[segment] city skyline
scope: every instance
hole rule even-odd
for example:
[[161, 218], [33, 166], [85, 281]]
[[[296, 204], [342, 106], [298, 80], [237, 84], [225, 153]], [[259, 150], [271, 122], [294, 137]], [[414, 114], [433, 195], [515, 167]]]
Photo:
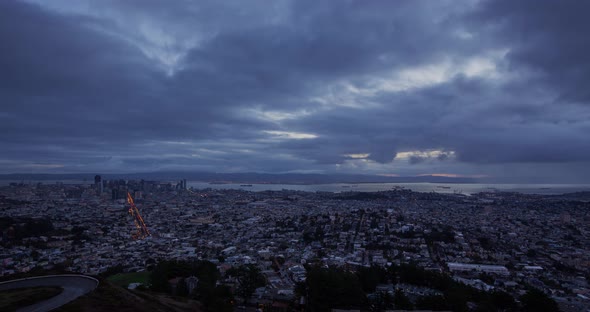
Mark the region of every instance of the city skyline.
[[323, 1], [254, 1], [246, 3], [239, 1], [28, 1], [0, 1], [0, 137], [0, 173], [124, 173], [170, 171], [350, 174], [392, 176], [438, 176], [577, 183], [590, 183], [590, 94], [584, 84], [590, 77], [590, 43], [585, 34], [590, 22], [584, 15], [590, 4], [580, 1]]

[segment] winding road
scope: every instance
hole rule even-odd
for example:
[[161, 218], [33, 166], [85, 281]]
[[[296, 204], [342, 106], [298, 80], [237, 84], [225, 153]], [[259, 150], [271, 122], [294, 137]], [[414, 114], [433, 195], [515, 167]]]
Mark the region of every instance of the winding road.
[[53, 310], [66, 304], [81, 296], [94, 290], [99, 284], [98, 280], [94, 278], [82, 275], [51, 275], [47, 276], [35, 277], [13, 280], [0, 283], [0, 291], [23, 288], [50, 286], [60, 287], [64, 289], [59, 295], [32, 305], [18, 309], [17, 312], [41, 312]]

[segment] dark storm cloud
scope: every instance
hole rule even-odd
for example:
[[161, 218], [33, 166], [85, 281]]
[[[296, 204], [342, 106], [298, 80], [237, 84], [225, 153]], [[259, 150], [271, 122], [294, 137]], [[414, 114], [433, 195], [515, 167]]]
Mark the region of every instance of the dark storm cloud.
[[192, 50], [186, 58], [176, 78], [183, 90], [191, 86], [204, 93], [208, 99], [214, 98], [230, 105], [249, 105], [256, 104], [263, 108], [291, 110], [294, 105], [318, 105], [301, 100], [305, 97], [322, 95], [327, 85], [338, 80], [359, 78], [395, 68], [432, 60], [440, 57], [447, 44], [454, 44], [460, 49], [463, 45], [459, 40], [436, 32], [436, 24], [427, 13], [402, 2], [396, 5], [384, 3], [384, 7], [356, 2], [343, 2], [339, 5], [310, 3], [296, 1], [291, 13], [287, 14], [281, 24], [258, 24], [221, 33]]
[[90, 170], [129, 171], [176, 169], [282, 172], [401, 172], [412, 174], [453, 171], [468, 174], [491, 173], [500, 167], [520, 165], [528, 173], [550, 166], [552, 176], [560, 165], [573, 173], [576, 166], [583, 168], [590, 161], [588, 92], [583, 83], [590, 78], [590, 45], [583, 31], [590, 26], [583, 16], [585, 2], [505, 1], [342, 1], [334, 2], [301, 1], [251, 2], [246, 6], [240, 1], [82, 1], [75, 4], [0, 1], [0, 144], [0, 170], [86, 171]]
[[[380, 94], [372, 100], [383, 104], [372, 108], [339, 108], [337, 112], [329, 112], [293, 122], [292, 127], [301, 130], [305, 129], [328, 139], [305, 142], [305, 149], [297, 142], [285, 142], [283, 147], [290, 149], [304, 157], [309, 154], [306, 150], [321, 151], [330, 155], [365, 153], [380, 155], [376, 162], [389, 162], [398, 151], [427, 150], [431, 149], [444, 151], [437, 158], [442, 161], [449, 160], [448, 151], [454, 151], [459, 161], [471, 163], [555, 163], [584, 161], [590, 159], [590, 146], [585, 136], [590, 126], [587, 121], [588, 111], [578, 107], [563, 108], [556, 105], [552, 98], [542, 100], [546, 92], [530, 92], [524, 84], [516, 91], [514, 85], [497, 85], [462, 77], [458, 77], [450, 82], [412, 92]], [[417, 164], [425, 160], [420, 156], [412, 156], [409, 160], [410, 164]]]
[[[132, 145], [148, 140], [171, 140], [191, 138], [209, 138], [215, 135], [237, 138], [243, 137], [252, 127], [258, 127], [260, 122], [251, 118], [241, 118], [208, 105], [194, 106], [190, 102], [198, 99], [175, 98], [168, 78], [153, 67], [151, 62], [136, 48], [120, 39], [95, 30], [94, 26], [106, 22], [91, 18], [61, 16], [43, 10], [36, 6], [13, 2], [2, 2], [0, 12], [0, 40], [4, 43], [0, 60], [3, 71], [0, 80], [2, 103], [2, 123], [0, 127], [4, 150], [3, 155], [16, 154], [31, 150], [29, 154], [24, 154], [18, 158], [52, 157], [54, 151], [62, 156], [56, 156], [56, 162], [60, 159], [69, 160], [70, 156], [79, 157], [84, 153], [120, 153], [121, 145]], [[239, 126], [241, 131], [232, 130], [229, 125]]]
[[590, 2], [573, 0], [559, 1], [544, 0], [540, 1], [518, 1], [503, 0], [499, 1], [484, 1], [479, 9], [471, 18], [471, 22], [482, 29], [482, 35], [490, 35], [495, 37], [498, 43], [510, 47], [510, 52], [507, 56], [514, 70], [528, 69], [535, 74], [535, 78], [550, 87], [557, 88], [563, 101], [570, 101], [587, 103], [590, 98], [590, 92], [585, 83], [590, 77], [590, 43], [586, 30], [590, 28], [590, 21], [587, 16], [590, 6]]

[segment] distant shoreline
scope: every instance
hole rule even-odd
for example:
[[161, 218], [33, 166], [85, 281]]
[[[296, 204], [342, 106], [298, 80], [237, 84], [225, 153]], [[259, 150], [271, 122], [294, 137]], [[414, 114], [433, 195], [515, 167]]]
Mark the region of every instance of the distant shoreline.
[[[271, 182], [260, 182], [252, 181], [248, 182], [238, 181], [223, 181], [187, 180], [187, 183], [204, 183], [212, 185], [235, 185], [239, 184], [240, 186], [261, 185], [306, 185], [310, 186], [317, 185], [359, 185], [382, 184], [429, 184], [438, 185], [442, 184], [461, 185], [465, 184], [486, 185], [512, 185], [531, 186], [538, 185], [540, 189], [549, 189], [552, 187], [542, 187], [546, 185], [565, 186], [578, 186], [582, 187], [586, 186], [590, 188], [590, 184], [584, 183], [531, 183], [519, 182], [507, 183], [485, 182], [439, 181], [409, 181], [381, 182], [377, 181], [345, 182], [291, 182], [287, 181]], [[52, 183], [75, 184], [94, 184], [93, 179], [3, 179], [0, 175], [0, 185], [7, 185], [10, 183], [22, 183], [26, 184], [37, 183], [41, 183], [45, 184]], [[177, 182], [177, 180], [171, 179], [151, 180], [143, 179], [147, 181], [156, 181], [162, 183], [166, 183]], [[125, 180], [142, 180], [130, 178]]]
[[[452, 194], [470, 195], [482, 192], [511, 192], [525, 194], [550, 195], [559, 195], [571, 193], [590, 192], [590, 184], [557, 184], [537, 183], [533, 184], [515, 183], [510, 184], [502, 183], [462, 183], [456, 182], [452, 183], [436, 182], [368, 182], [350, 183], [346, 182], [332, 183], [282, 183], [272, 182], [258, 183], [228, 182], [211, 184], [209, 181], [187, 180], [187, 187], [195, 189], [211, 189], [226, 190], [230, 189], [256, 192], [269, 191], [280, 191], [284, 190], [310, 192], [329, 192], [333, 193], [354, 192], [375, 192], [405, 190], [425, 193]], [[81, 180], [65, 179], [63, 180], [0, 180], [0, 186], [7, 186], [11, 183], [19, 183], [23, 182], [28, 185], [39, 183], [46, 185], [60, 183], [68, 185], [84, 184], [88, 185], [93, 184], [95, 180]], [[179, 182], [176, 180], [162, 179], [164, 180], [149, 180], [165, 184]]]

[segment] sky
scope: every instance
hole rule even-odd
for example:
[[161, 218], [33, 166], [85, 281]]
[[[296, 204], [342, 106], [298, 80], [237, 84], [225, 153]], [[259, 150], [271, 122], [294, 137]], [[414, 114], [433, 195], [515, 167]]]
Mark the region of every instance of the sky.
[[120, 173], [174, 170], [224, 172], [360, 174], [410, 176], [431, 174], [535, 182], [590, 183], [590, 44], [589, 1], [549, 0], [514, 1], [510, 0], [371, 1], [253, 0], [204, 1], [106, 0], [0, 1], [0, 173]]

